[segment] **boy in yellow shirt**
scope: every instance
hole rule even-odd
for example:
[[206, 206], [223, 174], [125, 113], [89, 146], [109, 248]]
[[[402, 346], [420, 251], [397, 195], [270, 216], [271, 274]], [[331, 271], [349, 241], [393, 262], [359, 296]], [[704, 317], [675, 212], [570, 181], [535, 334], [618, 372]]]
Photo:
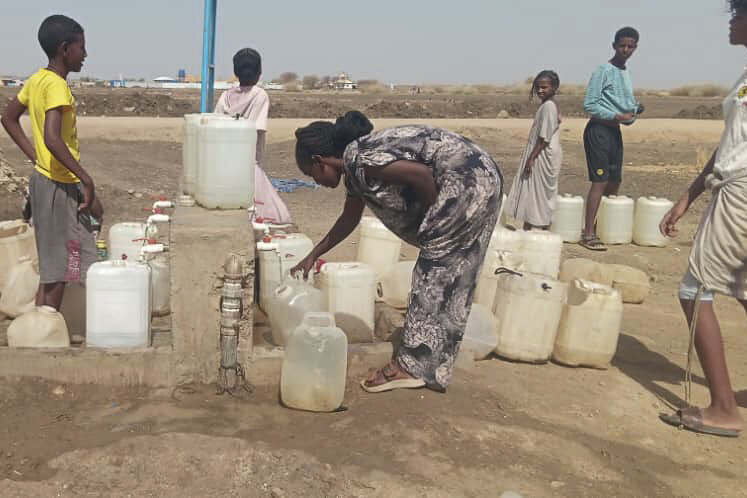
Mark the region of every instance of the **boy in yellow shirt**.
[[[45, 19], [39, 28], [38, 39], [49, 60], [48, 65], [31, 76], [17, 96], [7, 106], [0, 121], [8, 134], [35, 166], [29, 185], [31, 209], [39, 259], [40, 286], [35, 304], [51, 306], [59, 311], [66, 282], [84, 282], [87, 269], [96, 259], [95, 236], [91, 222], [101, 218], [103, 209], [96, 196], [93, 180], [78, 162], [80, 157], [73, 97], [65, 78], [71, 72], [79, 72], [86, 55], [84, 32], [82, 27], [74, 20], [62, 15], [54, 15]], [[20, 124], [20, 118], [28, 108], [30, 114], [33, 144], [25, 134]]]

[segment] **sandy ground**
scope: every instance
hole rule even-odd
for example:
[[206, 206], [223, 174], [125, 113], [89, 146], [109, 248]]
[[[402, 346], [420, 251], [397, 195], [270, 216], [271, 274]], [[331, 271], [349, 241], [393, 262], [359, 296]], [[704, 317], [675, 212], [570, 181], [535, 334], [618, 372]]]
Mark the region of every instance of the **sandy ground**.
[[[616, 246], [604, 254], [590, 254], [574, 244], [564, 246], [564, 257], [585, 256], [632, 265], [650, 273], [654, 290], [643, 305], [627, 305], [617, 354], [609, 370], [570, 369], [553, 364], [528, 365], [492, 359], [458, 369], [447, 394], [420, 391], [367, 395], [349, 378], [345, 401], [348, 411], [332, 414], [311, 414], [280, 408], [275, 387], [261, 388], [246, 399], [218, 397], [208, 385], [174, 392], [64, 385], [64, 394], [53, 394], [56, 383], [14, 379], [0, 380], [0, 485], [4, 496], [495, 496], [511, 489], [525, 496], [746, 496], [743, 470], [747, 461], [746, 439], [724, 440], [681, 432], [659, 423], [657, 413], [682, 405], [687, 332], [676, 299], [676, 285], [684, 268], [692, 234], [706, 199], [702, 199], [683, 220], [681, 236], [664, 249]], [[142, 217], [151, 196], [175, 194], [180, 166], [180, 120], [168, 118], [80, 118], [79, 127], [85, 165], [91, 169], [107, 211], [107, 223]], [[626, 194], [677, 197], [697, 171], [696, 158], [706, 156], [719, 139], [720, 122], [646, 119], [625, 130], [626, 153], [623, 185]], [[530, 125], [529, 120], [485, 120], [429, 120], [434, 124], [460, 131], [485, 147], [500, 163], [510, 183]], [[301, 229], [317, 241], [331, 225], [342, 206], [343, 191], [302, 189], [283, 196]], [[717, 299], [735, 389], [747, 389], [747, 346], [742, 309], [725, 299]], [[583, 120], [568, 118], [561, 125], [566, 159], [561, 179], [561, 192], [584, 193], [587, 186], [581, 139]], [[301, 176], [293, 163], [292, 131], [308, 119], [271, 120], [267, 174], [288, 179]], [[7, 160], [21, 173], [29, 168], [4, 136], [0, 141]], [[4, 194], [0, 200], [0, 219], [16, 217], [18, 197]], [[329, 259], [344, 260], [354, 257], [356, 235], [329, 254]], [[698, 404], [708, 400], [701, 372], [697, 367], [693, 396]], [[381, 118], [374, 123], [379, 128], [401, 122]], [[403, 257], [412, 257], [412, 248], [404, 248]]]

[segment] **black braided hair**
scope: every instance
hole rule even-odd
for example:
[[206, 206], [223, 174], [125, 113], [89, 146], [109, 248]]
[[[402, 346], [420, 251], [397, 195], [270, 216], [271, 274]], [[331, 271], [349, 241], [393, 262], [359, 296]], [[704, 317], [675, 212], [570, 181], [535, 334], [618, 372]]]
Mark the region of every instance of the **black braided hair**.
[[631, 38], [638, 42], [640, 36], [638, 31], [634, 28], [628, 26], [620, 29], [615, 33], [614, 42], [615, 46], [622, 38]]
[[323, 157], [340, 157], [348, 144], [357, 139], [370, 133], [373, 129], [373, 125], [364, 114], [358, 111], [349, 111], [344, 116], [338, 117], [334, 124], [326, 121], [315, 121], [306, 126], [295, 131], [295, 135], [297, 140], [295, 152], [297, 165], [303, 170], [311, 165], [311, 156], [316, 155]]
[[552, 86], [556, 92], [559, 87], [559, 76], [555, 71], [551, 70], [543, 70], [537, 75], [533, 81], [530, 92], [530, 99], [534, 98], [537, 94], [537, 85], [539, 80], [546, 79], [550, 81]]
[[747, 0], [729, 0], [728, 3], [729, 12], [734, 13], [738, 12], [747, 13]]

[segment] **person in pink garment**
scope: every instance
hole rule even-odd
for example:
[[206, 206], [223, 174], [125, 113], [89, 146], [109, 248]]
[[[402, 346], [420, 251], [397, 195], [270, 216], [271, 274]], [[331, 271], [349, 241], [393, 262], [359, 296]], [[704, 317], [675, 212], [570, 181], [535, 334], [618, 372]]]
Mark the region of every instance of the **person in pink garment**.
[[242, 117], [255, 123], [257, 130], [256, 161], [255, 174], [255, 218], [279, 224], [291, 223], [291, 216], [283, 201], [275, 190], [263, 169], [263, 160], [266, 140], [267, 122], [269, 110], [269, 97], [265, 90], [257, 85], [261, 72], [261, 56], [256, 50], [249, 48], [243, 48], [233, 56], [234, 74], [239, 80], [240, 86], [226, 91], [221, 95], [215, 107], [215, 113]]

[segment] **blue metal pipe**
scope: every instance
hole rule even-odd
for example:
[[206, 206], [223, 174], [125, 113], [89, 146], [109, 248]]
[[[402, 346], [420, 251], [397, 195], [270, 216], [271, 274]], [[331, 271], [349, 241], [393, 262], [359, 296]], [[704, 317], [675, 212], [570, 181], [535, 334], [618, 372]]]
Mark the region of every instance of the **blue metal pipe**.
[[214, 84], [215, 30], [215, 17], [217, 4], [217, 0], [204, 0], [203, 39], [201, 82], [201, 89], [200, 112], [204, 113], [212, 111], [212, 101]]

